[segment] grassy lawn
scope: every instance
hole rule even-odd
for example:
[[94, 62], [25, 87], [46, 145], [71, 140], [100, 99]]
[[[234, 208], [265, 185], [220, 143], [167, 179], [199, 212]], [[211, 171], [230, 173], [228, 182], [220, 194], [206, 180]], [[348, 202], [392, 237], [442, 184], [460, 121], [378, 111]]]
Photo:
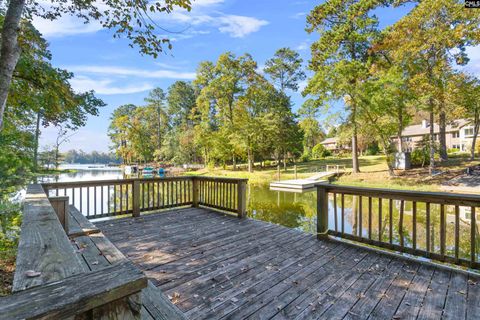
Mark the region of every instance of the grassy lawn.
[[[470, 162], [466, 157], [453, 157], [448, 161], [444, 163], [438, 163], [438, 169], [444, 173], [431, 178], [428, 172], [428, 168], [416, 168], [406, 171], [397, 171], [395, 177], [390, 177], [388, 173], [385, 157], [381, 156], [365, 156], [360, 158], [360, 167], [361, 173], [357, 174], [351, 174], [351, 158], [331, 158], [306, 162], [297, 164], [297, 178], [306, 178], [312, 175], [326, 165], [345, 165], [347, 172], [332, 182], [337, 184], [370, 187], [416, 190], [433, 191], [438, 191], [441, 183], [450, 179], [460, 174], [468, 166], [476, 164], [480, 164], [480, 161]], [[273, 166], [261, 169], [258, 165], [251, 174], [247, 171], [244, 165], [242, 168], [235, 171], [229, 169], [217, 168], [207, 168], [190, 174], [198, 175], [221, 176], [239, 178], [248, 178], [250, 184], [259, 185], [265, 185], [273, 181], [277, 180], [277, 168]], [[281, 167], [281, 180], [295, 179], [293, 164], [285, 171]]]

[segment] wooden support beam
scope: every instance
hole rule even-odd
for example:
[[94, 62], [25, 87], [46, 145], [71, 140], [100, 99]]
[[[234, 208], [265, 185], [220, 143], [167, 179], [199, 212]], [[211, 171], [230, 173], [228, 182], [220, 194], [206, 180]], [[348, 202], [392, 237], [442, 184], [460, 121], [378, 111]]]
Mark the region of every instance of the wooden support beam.
[[328, 237], [328, 193], [325, 187], [319, 184], [317, 187], [317, 238], [324, 238]]
[[238, 183], [238, 199], [237, 197], [238, 202], [237, 206], [238, 212], [238, 217], [241, 218], [245, 218], [247, 209], [246, 206], [247, 206], [246, 189], [247, 185], [247, 181], [241, 179]]
[[192, 207], [199, 207], [199, 181], [197, 178], [193, 177], [192, 180], [192, 187], [193, 191], [192, 198]]
[[[141, 199], [140, 192], [140, 181], [138, 180], [134, 180], [132, 184], [132, 199], [133, 217], [139, 217], [140, 215], [140, 197]], [[142, 197], [143, 199], [143, 194]]]

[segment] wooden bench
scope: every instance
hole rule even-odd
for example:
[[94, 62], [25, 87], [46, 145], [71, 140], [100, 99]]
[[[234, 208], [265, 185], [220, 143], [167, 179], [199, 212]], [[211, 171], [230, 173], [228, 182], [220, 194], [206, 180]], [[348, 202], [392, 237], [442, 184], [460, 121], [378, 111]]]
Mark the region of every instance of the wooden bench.
[[36, 319], [40, 318], [73, 319], [186, 319], [183, 315], [161, 292], [148, 282], [144, 274], [140, 271], [90, 222], [74, 207], [62, 206], [61, 202], [67, 203], [64, 198], [49, 199], [40, 185], [29, 185], [24, 203], [24, 213], [17, 257], [17, 264], [13, 286], [13, 294], [0, 299], [0, 319]]

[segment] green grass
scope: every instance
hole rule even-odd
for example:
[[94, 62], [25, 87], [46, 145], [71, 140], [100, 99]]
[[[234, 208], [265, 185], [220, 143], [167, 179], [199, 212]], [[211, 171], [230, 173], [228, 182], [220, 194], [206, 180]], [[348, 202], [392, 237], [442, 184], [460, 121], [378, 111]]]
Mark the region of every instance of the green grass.
[[[335, 184], [368, 187], [413, 190], [434, 191], [440, 190], [441, 183], [457, 175], [468, 166], [480, 163], [479, 161], [470, 162], [467, 157], [453, 157], [445, 163], [437, 163], [438, 168], [446, 173], [432, 178], [428, 173], [428, 168], [416, 168], [406, 171], [400, 171], [396, 172], [397, 176], [393, 177], [389, 176], [386, 162], [384, 156], [364, 156], [359, 158], [361, 174], [351, 174], [351, 158], [329, 158], [301, 163], [297, 163], [297, 179], [306, 178], [314, 174], [320, 168], [326, 165], [346, 165], [346, 173], [334, 181]], [[267, 185], [272, 181], [276, 181], [278, 178], [276, 166], [261, 169], [260, 166], [256, 166], [253, 173], [249, 173], [243, 164], [239, 170], [233, 171], [229, 168], [225, 169], [221, 168], [208, 168], [194, 172], [188, 173], [194, 175], [220, 176], [236, 178], [245, 178], [249, 179], [249, 183], [255, 185]], [[286, 172], [282, 166], [280, 174], [281, 180], [295, 179], [294, 169], [294, 165], [289, 165]]]

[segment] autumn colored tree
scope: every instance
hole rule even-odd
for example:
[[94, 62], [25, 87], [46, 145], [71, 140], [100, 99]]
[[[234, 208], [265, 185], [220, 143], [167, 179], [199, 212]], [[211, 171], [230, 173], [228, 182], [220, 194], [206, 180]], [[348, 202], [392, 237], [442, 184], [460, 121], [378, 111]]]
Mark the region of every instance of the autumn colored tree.
[[382, 41], [383, 48], [388, 50], [395, 61], [403, 61], [409, 75], [411, 88], [414, 88], [418, 101], [430, 115], [430, 170], [433, 174], [435, 168], [434, 129], [435, 115], [439, 115], [440, 137], [440, 154], [442, 159], [446, 159], [445, 129], [446, 125], [446, 97], [447, 87], [455, 64], [464, 64], [469, 61], [465, 50], [467, 46], [476, 46], [480, 40], [480, 13], [476, 10], [465, 10], [463, 1], [451, 0], [440, 1], [426, 0], [418, 3], [411, 11], [392, 26], [387, 29], [386, 36]]

